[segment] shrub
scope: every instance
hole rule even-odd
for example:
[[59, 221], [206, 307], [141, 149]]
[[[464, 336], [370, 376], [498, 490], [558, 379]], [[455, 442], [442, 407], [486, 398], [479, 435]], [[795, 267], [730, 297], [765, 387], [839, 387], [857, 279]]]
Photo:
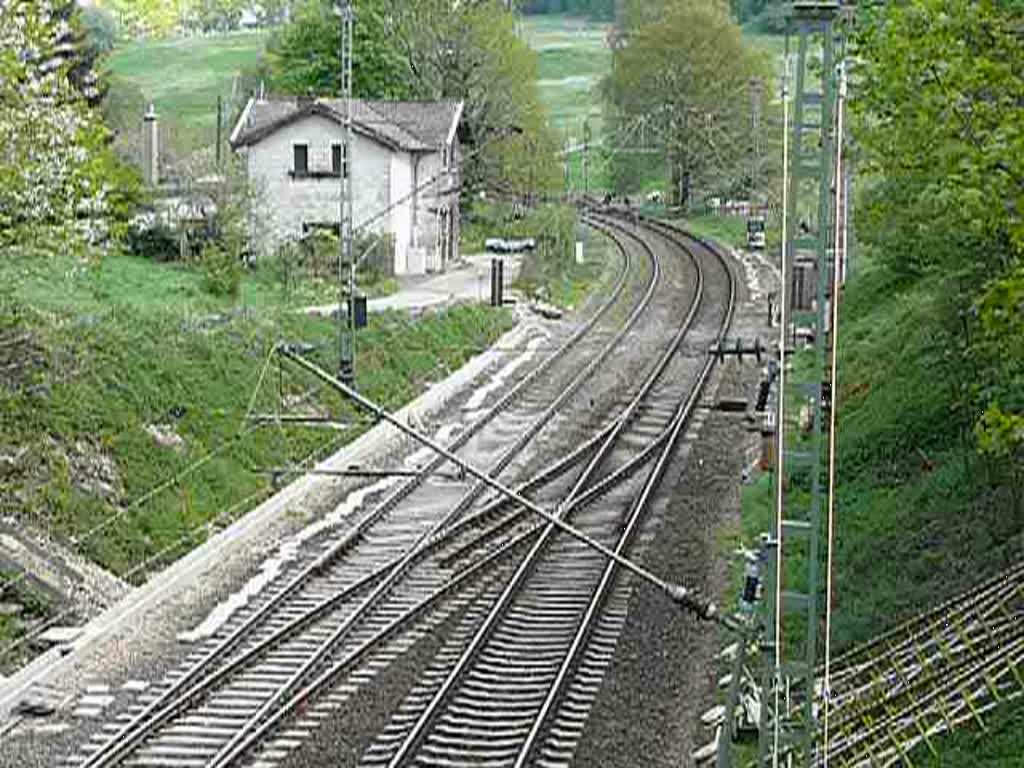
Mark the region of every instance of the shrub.
[[242, 266], [240, 260], [229, 251], [212, 242], [208, 242], [204, 248], [201, 255], [199, 265], [203, 277], [202, 284], [204, 289], [213, 296], [237, 298], [239, 294], [242, 276]]
[[176, 233], [169, 227], [159, 222], [150, 223], [142, 219], [137, 219], [128, 229], [126, 239], [128, 249], [132, 254], [152, 259], [159, 262], [164, 262], [177, 260], [179, 256], [179, 243]]

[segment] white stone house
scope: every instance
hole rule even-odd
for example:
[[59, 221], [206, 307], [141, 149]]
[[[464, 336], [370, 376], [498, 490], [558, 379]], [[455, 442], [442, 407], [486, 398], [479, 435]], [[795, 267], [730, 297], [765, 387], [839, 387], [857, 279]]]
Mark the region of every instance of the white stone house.
[[261, 201], [256, 216], [260, 242], [253, 243], [256, 253], [268, 254], [285, 241], [298, 239], [315, 227], [337, 228], [340, 218], [341, 172], [352, 172], [354, 226], [357, 231], [392, 234], [395, 242], [394, 274], [419, 274], [443, 271], [449, 263], [458, 258], [460, 153], [457, 135], [463, 109], [462, 102], [435, 102], [353, 101], [352, 164], [342, 158], [344, 134], [344, 103], [338, 99], [300, 99], [250, 99], [230, 136], [232, 148], [245, 155], [248, 177]]

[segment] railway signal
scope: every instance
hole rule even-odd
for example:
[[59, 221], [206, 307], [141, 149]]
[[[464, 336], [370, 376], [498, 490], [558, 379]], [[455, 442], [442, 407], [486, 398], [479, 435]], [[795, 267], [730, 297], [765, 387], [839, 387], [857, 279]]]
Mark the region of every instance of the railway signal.
[[[783, 238], [779, 352], [774, 389], [776, 413], [775, 486], [776, 512], [770, 532], [762, 542], [765, 599], [749, 629], [757, 636], [761, 666], [758, 702], [758, 766], [812, 766], [822, 760], [822, 718], [827, 722], [828, 702], [823, 700], [817, 672], [823, 643], [827, 670], [831, 588], [830, 578], [835, 467], [835, 406], [837, 302], [840, 279], [840, 247], [846, 243], [845, 180], [841, 171], [843, 138], [842, 101], [846, 90], [841, 66], [845, 48], [845, 10], [839, 2], [805, 1], [792, 2], [784, 61], [783, 92]], [[800, 453], [791, 451], [787, 438], [787, 372], [784, 359], [795, 343], [792, 332], [796, 327], [811, 328], [814, 363], [796, 367], [791, 375], [801, 379], [788, 385], [810, 394], [811, 432]], [[798, 311], [793, 302], [793, 261], [800, 258], [815, 265], [813, 296], [809, 311]], [[717, 750], [717, 768], [730, 766], [733, 717], [739, 690], [732, 688], [724, 714], [724, 723]], [[795, 87], [790, 91], [790, 66], [795, 63]], [[733, 351], [724, 344], [711, 352], [720, 355]], [[790, 57], [790, 36], [796, 38], [796, 56]], [[792, 227], [798, 210], [806, 226]], [[825, 638], [819, 637], [823, 613], [826, 624]], [[800, 464], [800, 473], [788, 475], [793, 464]], [[819, 592], [826, 592], [825, 606], [819, 605]], [[798, 486], [799, 494], [789, 497], [791, 489]]]

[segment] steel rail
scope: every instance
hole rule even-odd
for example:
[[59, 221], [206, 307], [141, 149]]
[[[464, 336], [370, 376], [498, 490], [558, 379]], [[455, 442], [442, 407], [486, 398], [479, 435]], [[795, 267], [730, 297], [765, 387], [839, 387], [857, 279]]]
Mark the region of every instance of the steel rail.
[[[430, 531], [425, 533], [403, 559], [373, 590], [347, 619], [340, 624], [320, 646], [261, 706], [245, 727], [239, 729], [211, 760], [210, 767], [227, 765], [247, 749], [248, 734], [298, 686], [337, 646], [403, 575], [417, 554], [415, 550], [428, 537], [438, 532], [464, 511], [488, 486], [492, 486], [499, 474], [507, 465], [597, 370], [607, 357], [632, 329], [646, 311], [661, 279], [660, 267], [656, 260], [652, 259], [653, 272], [646, 291], [629, 316], [614, 336], [559, 394], [545, 410], [516, 440], [484, 475], [471, 471], [479, 481]], [[314, 374], [306, 360], [284, 349], [284, 356]], [[397, 421], [382, 415], [382, 411], [363, 397], [361, 404], [386, 420]], [[613, 435], [622, 421], [613, 427]], [[508, 488], [510, 494], [518, 492]]]
[[[923, 741], [930, 743], [930, 737], [938, 736], [966, 722], [982, 723], [981, 716], [992, 710], [1000, 704], [1015, 701], [1024, 695], [1018, 678], [1003, 685], [996, 684], [995, 688], [1004, 688], [1002, 698], [993, 697], [980, 705], [976, 703], [972, 705], [966, 698], [961, 698], [958, 706], [954, 703], [952, 711], [940, 712], [941, 721], [924, 732], [920, 731], [901, 744], [898, 750], [889, 749], [885, 764], [886, 768], [910, 753]], [[1018, 644], [1015, 655], [1005, 661], [1010, 665], [997, 674], [997, 679], [1004, 678], [1008, 669], [1015, 669], [1024, 662], [1024, 644]], [[979, 671], [986, 680], [981, 688], [975, 688], [975, 694], [982, 695], [989, 690], [988, 685], [987, 670], [983, 669]], [[1003, 660], [997, 660], [988, 666], [995, 667]], [[900, 722], [899, 727], [905, 729], [908, 724]], [[910, 716], [915, 718], [914, 727], [918, 726], [915, 715]]]
[[[453, 533], [457, 530], [463, 527], [462, 523], [467, 523], [472, 522], [482, 517], [484, 513], [496, 510], [504, 506], [508, 499], [502, 498], [492, 503], [469, 518], [468, 517], [452, 528], [445, 532], [442, 538], [447, 537], [449, 533]], [[622, 468], [605, 480], [618, 480], [626, 476], [647, 460], [648, 460], [650, 451], [648, 450], [629, 463], [631, 465]], [[614, 427], [616, 422], [613, 422], [600, 433], [579, 449], [573, 453], [580, 456], [585, 455], [585, 450], [606, 435]], [[413, 614], [420, 612], [427, 605], [433, 602], [438, 597], [437, 593], [433, 598], [429, 598], [426, 602], [412, 608], [408, 613]], [[578, 501], [581, 505], [587, 503], [598, 495], [597, 493], [587, 493], [579, 498]], [[533, 529], [522, 534], [515, 540], [515, 543], [525, 541], [527, 537], [533, 535], [537, 529]], [[614, 483], [604, 481], [594, 488], [597, 491], [602, 492]], [[389, 567], [384, 567], [371, 576], [375, 577], [379, 577], [382, 573], [387, 571]], [[392, 633], [401, 622], [397, 624], [393, 624], [383, 632]], [[446, 586], [440, 590], [438, 594], [443, 594], [451, 590]], [[537, 477], [523, 485], [536, 484]], [[364, 580], [357, 585], [352, 588], [365, 585], [369, 580]], [[550, 470], [546, 470], [542, 475], [546, 474], [551, 475], [556, 474]], [[520, 512], [512, 517], [519, 517], [524, 513]], [[660, 441], [661, 438], [656, 438], [656, 444]], [[568, 464], [569, 462], [562, 461], [563, 464]], [[503, 525], [509, 521], [503, 521]], [[347, 590], [348, 594], [353, 590]], [[558, 467], [554, 467], [551, 469], [558, 469]], [[503, 546], [503, 551], [507, 551]], [[355, 660], [350, 658], [350, 662]], [[473, 573], [476, 570], [474, 566]]]
[[[524, 768], [539, 744], [544, 726], [558, 702], [590, 634], [595, 621], [599, 616], [618, 571], [617, 563], [611, 561], [606, 564], [599, 583], [592, 596], [580, 625], [540, 708], [520, 749], [513, 768]], [[692, 412], [710, 377], [717, 360], [709, 355], [689, 396], [678, 408], [671, 425], [671, 435], [662, 448], [657, 463], [631, 508], [627, 523], [616, 549], [621, 555], [629, 547], [644, 510], [660, 484], [666, 469], [674, 454], [682, 428], [689, 422]], [[718, 332], [719, 344], [723, 340], [731, 327], [734, 315], [736, 295], [735, 281], [725, 259], [717, 249], [707, 248], [721, 263], [729, 282], [729, 298], [724, 317]], [[662, 235], [680, 247], [686, 247], [675, 238]]]
[[[351, 529], [318, 558], [294, 576], [278, 594], [236, 627], [232, 633], [200, 659], [172, 686], [151, 702], [113, 734], [104, 746], [85, 758], [79, 768], [100, 768], [114, 763], [137, 746], [153, 726], [149, 722], [157, 712], [165, 711], [182, 691], [191, 691], [190, 687], [201, 674], [236, 648], [242, 639], [305, 584], [313, 576], [321, 572], [356, 541], [368, 529], [410, 494], [445, 463], [444, 457], [436, 456], [420, 468], [418, 475], [405, 482], [378, 505], [373, 512]], [[447, 445], [447, 450], [457, 450], [511, 404], [531, 384], [595, 327], [598, 322], [618, 300], [626, 285], [630, 267], [628, 256], [623, 254], [623, 266], [609, 297], [569, 338]]]
[[[639, 391], [628, 405], [617, 424], [581, 474], [568, 495], [562, 504], [567, 505], [573, 501], [589, 483], [598, 467], [604, 460], [652, 388], [662, 375], [681, 345], [695, 318], [703, 299], [704, 276], [692, 254], [686, 252], [696, 272], [697, 278], [689, 311], [675, 334], [671, 343], [659, 360], [653, 372], [649, 375]], [[644, 247], [646, 252], [656, 261], [653, 250], [625, 228], [619, 230], [631, 236]]]
[[[266, 704], [251, 722], [257, 730], [253, 736], [247, 736], [247, 731], [239, 730], [232, 739], [232, 743], [221, 751], [210, 766], [226, 765], [249, 750], [265, 730], [259, 727], [259, 720], [268, 715], [273, 705], [278, 704], [283, 695], [275, 695], [275, 700]], [[660, 279], [660, 266], [651, 253], [654, 273], [643, 300], [620, 331], [606, 349], [622, 340], [638, 319], [649, 303]], [[549, 517], [547, 513], [523, 497], [517, 496], [508, 489], [503, 489], [495, 479], [484, 475], [471, 466], [463, 464], [461, 466], [480, 480], [481, 484], [495, 488], [527, 510], [543, 517]], [[316, 658], [311, 658], [305, 666], [304, 673], [309, 671], [320, 662], [338, 638], [333, 638], [323, 644]], [[386, 414], [374, 404], [352, 392], [349, 396], [382, 418], [388, 419]], [[323, 373], [302, 358], [284, 351], [299, 366], [324, 378]], [[285, 704], [275, 715], [274, 720], [299, 704], [308, 694], [298, 694], [292, 701]], [[588, 365], [588, 371], [593, 372], [602, 361], [605, 354]], [[429, 440], [420, 436], [420, 440], [435, 450], [439, 450], [441, 446], [431, 445]], [[617, 419], [611, 426], [613, 430], [619, 422]], [[287, 692], [287, 688], [280, 689], [277, 693]], [[652, 574], [648, 574], [649, 578], [656, 578]], [[341, 384], [335, 380], [332, 385]], [[405, 429], [404, 425], [397, 425]]]
[[1009, 657], [1011, 666], [1024, 654], [1024, 624], [1019, 624], [1010, 635], [1005, 644], [995, 649], [968, 660], [969, 665], [950, 676], [946, 676], [940, 683], [923, 692], [910, 706], [891, 714], [886, 712], [884, 717], [873, 720], [870, 728], [856, 733], [854, 737], [843, 741], [830, 751], [829, 759], [840, 759], [847, 753], [880, 734], [886, 739], [895, 740], [890, 727], [895, 722], [913, 717], [914, 713], [924, 712], [926, 706], [951, 693], [958, 693], [963, 697], [962, 686], [969, 681], [978, 681], [978, 676], [984, 677]]
[[[944, 601], [928, 611], [908, 619], [844, 653], [832, 661], [834, 665], [854, 666], [856, 659], [865, 655], [870, 655], [875, 648], [899, 636], [904, 644], [943, 624], [952, 612], [965, 613], [964, 608], [969, 609], [976, 606], [978, 601], [985, 599], [1015, 579], [1024, 579], [1024, 560], [999, 573], [979, 584]], [[840, 668], [834, 674], [842, 673]], [[1022, 587], [1018, 582], [1016, 589]]]
[[[179, 692], [169, 701], [166, 693], [156, 700], [164, 704], [149, 715], [138, 731], [118, 736], [118, 751], [103, 758], [111, 762], [123, 757], [145, 739], [153, 728], [163, 725], [216, 685], [254, 660], [267, 654], [271, 648], [343, 604], [346, 600], [390, 573], [404, 561], [405, 554], [398, 556], [362, 577], [341, 591], [322, 600], [266, 637], [259, 643], [216, 669], [186, 690]], [[530, 490], [563, 473], [580, 462], [614, 426], [610, 425], [543, 473], [521, 484], [517, 489], [520, 493]], [[494, 514], [499, 507], [494, 504], [484, 507], [422, 543], [415, 554], [420, 558], [425, 557], [469, 528]], [[526, 513], [516, 513], [516, 519]]]
[[[436, 720], [442, 706], [491, 635], [494, 628], [506, 613], [513, 599], [517, 595], [559, 526], [556, 521], [566, 517], [564, 502], [556, 512], [556, 520], [550, 520], [542, 533], [492, 606], [487, 616], [462, 654], [389, 762], [390, 768], [396, 768], [411, 758], [411, 754], [419, 745], [431, 724]], [[703, 276], [699, 263], [688, 253], [690, 260], [697, 272], [698, 278], [691, 306], [672, 342], [625, 411], [629, 418], [660, 378], [692, 324], [698, 308], [703, 301]], [[584, 483], [588, 482], [595, 468], [606, 458], [621, 432], [621, 427], [607, 438], [601, 450], [596, 453], [566, 499], [569, 504], [578, 496]], [[645, 241], [623, 228], [655, 261], [658, 257]], [[622, 547], [616, 547], [611, 563], [629, 562], [622, 559]], [[673, 442], [671, 437], [665, 443], [671, 453]], [[641, 509], [646, 506], [648, 495], [644, 494]], [[624, 418], [619, 426], [624, 426], [628, 420]], [[660, 474], [661, 469], [657, 466], [654, 471]], [[677, 435], [679, 430], [673, 430], [672, 434]]]

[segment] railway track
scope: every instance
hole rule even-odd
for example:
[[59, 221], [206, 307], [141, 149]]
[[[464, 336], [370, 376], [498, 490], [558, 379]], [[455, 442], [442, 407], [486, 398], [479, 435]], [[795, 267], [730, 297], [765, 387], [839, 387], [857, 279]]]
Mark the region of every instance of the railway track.
[[[459, 653], [457, 637], [365, 755], [363, 766], [569, 764], [613, 650], [625, 614], [622, 588], [612, 612], [602, 617], [602, 610], [617, 587], [618, 566], [548, 524], [499, 594], [485, 597], [491, 609]], [[702, 360], [695, 375], [678, 353], [688, 333], [705, 334], [705, 344], [722, 338], [731, 320], [735, 289], [724, 268], [729, 296], [706, 300], [704, 266], [692, 253], [697, 243], [687, 245], [698, 275], [694, 299], [669, 346], [625, 409], [618, 428], [610, 435], [558, 507], [564, 511], [602, 464], [614, 465], [651, 434], [667, 434], [645, 476], [618, 487], [575, 517], [573, 523], [620, 554], [627, 552], [644, 518], [713, 363]]]
[[[445, 467], [444, 458], [428, 461], [419, 474], [366, 506], [355, 525], [306, 547], [293, 566], [213, 637], [202, 644], [142, 700], [68, 762], [77, 766], [215, 766], [278, 763], [336, 707], [444, 621], [456, 621], [449, 644], [464, 636], [479, 644], [480, 629], [469, 631], [477, 616], [492, 649], [511, 625], [506, 593], [520, 600], [527, 581], [549, 619], [565, 599], [586, 607], [586, 622], [571, 621], [573, 637], [559, 663], [558, 686], [534, 723], [535, 734], [520, 763], [566, 718], [561, 694], [579, 686], [583, 667], [603, 658], [592, 646], [602, 638], [601, 622], [615, 624], [614, 592], [623, 593], [626, 582], [619, 573], [503, 498], [486, 497], [484, 484], [428, 482], [428, 475]], [[559, 514], [624, 551], [635, 537], [711, 365], [705, 354], [683, 349], [688, 333], [702, 350], [728, 326], [734, 290], [725, 262], [710, 252], [695, 257], [699, 244], [687, 243], [689, 264], [672, 264], [673, 279], [665, 281], [663, 259], [649, 246], [638, 247], [647, 268], [640, 269], [619, 223], [594, 217], [591, 221], [619, 242], [624, 266], [609, 297], [592, 318], [479, 418], [448, 443], [449, 451], [488, 455], [487, 473], [527, 475], [515, 488], [557, 508]], [[641, 386], [587, 439], [539, 471], [527, 473], [531, 450], [571, 415], [569, 404], [593, 381], [613, 351], [638, 342], [643, 328], [679, 308], [676, 291], [689, 275], [695, 288], [689, 310]], [[725, 272], [729, 297], [725, 320], [708, 318], [703, 272], [715, 258]], [[587, 364], [551, 375], [578, 344]], [[628, 293], [638, 294], [622, 322], [607, 322]], [[661, 249], [680, 249], [680, 234], [664, 230]], [[375, 744], [365, 755], [369, 763], [387, 756], [387, 749]], [[625, 508], [631, 509], [621, 536], [611, 538]], [[492, 634], [493, 616], [501, 617], [503, 635]], [[613, 626], [605, 629], [605, 648], [615, 635]], [[392, 765], [406, 759], [404, 751], [389, 759]], [[436, 707], [424, 722], [436, 723]], [[597, 584], [582, 591], [576, 583]]]
[[[830, 675], [831, 700], [828, 762], [835, 765], [880, 766], [906, 763], [915, 749], [926, 749], [938, 756], [933, 738], [966, 722], [984, 726], [984, 714], [1000, 704], [1024, 696], [1024, 572], [1024, 563], [1019, 563], [978, 586], [848, 652], [834, 661], [836, 672]], [[819, 763], [824, 763], [824, 752], [819, 748]]]

